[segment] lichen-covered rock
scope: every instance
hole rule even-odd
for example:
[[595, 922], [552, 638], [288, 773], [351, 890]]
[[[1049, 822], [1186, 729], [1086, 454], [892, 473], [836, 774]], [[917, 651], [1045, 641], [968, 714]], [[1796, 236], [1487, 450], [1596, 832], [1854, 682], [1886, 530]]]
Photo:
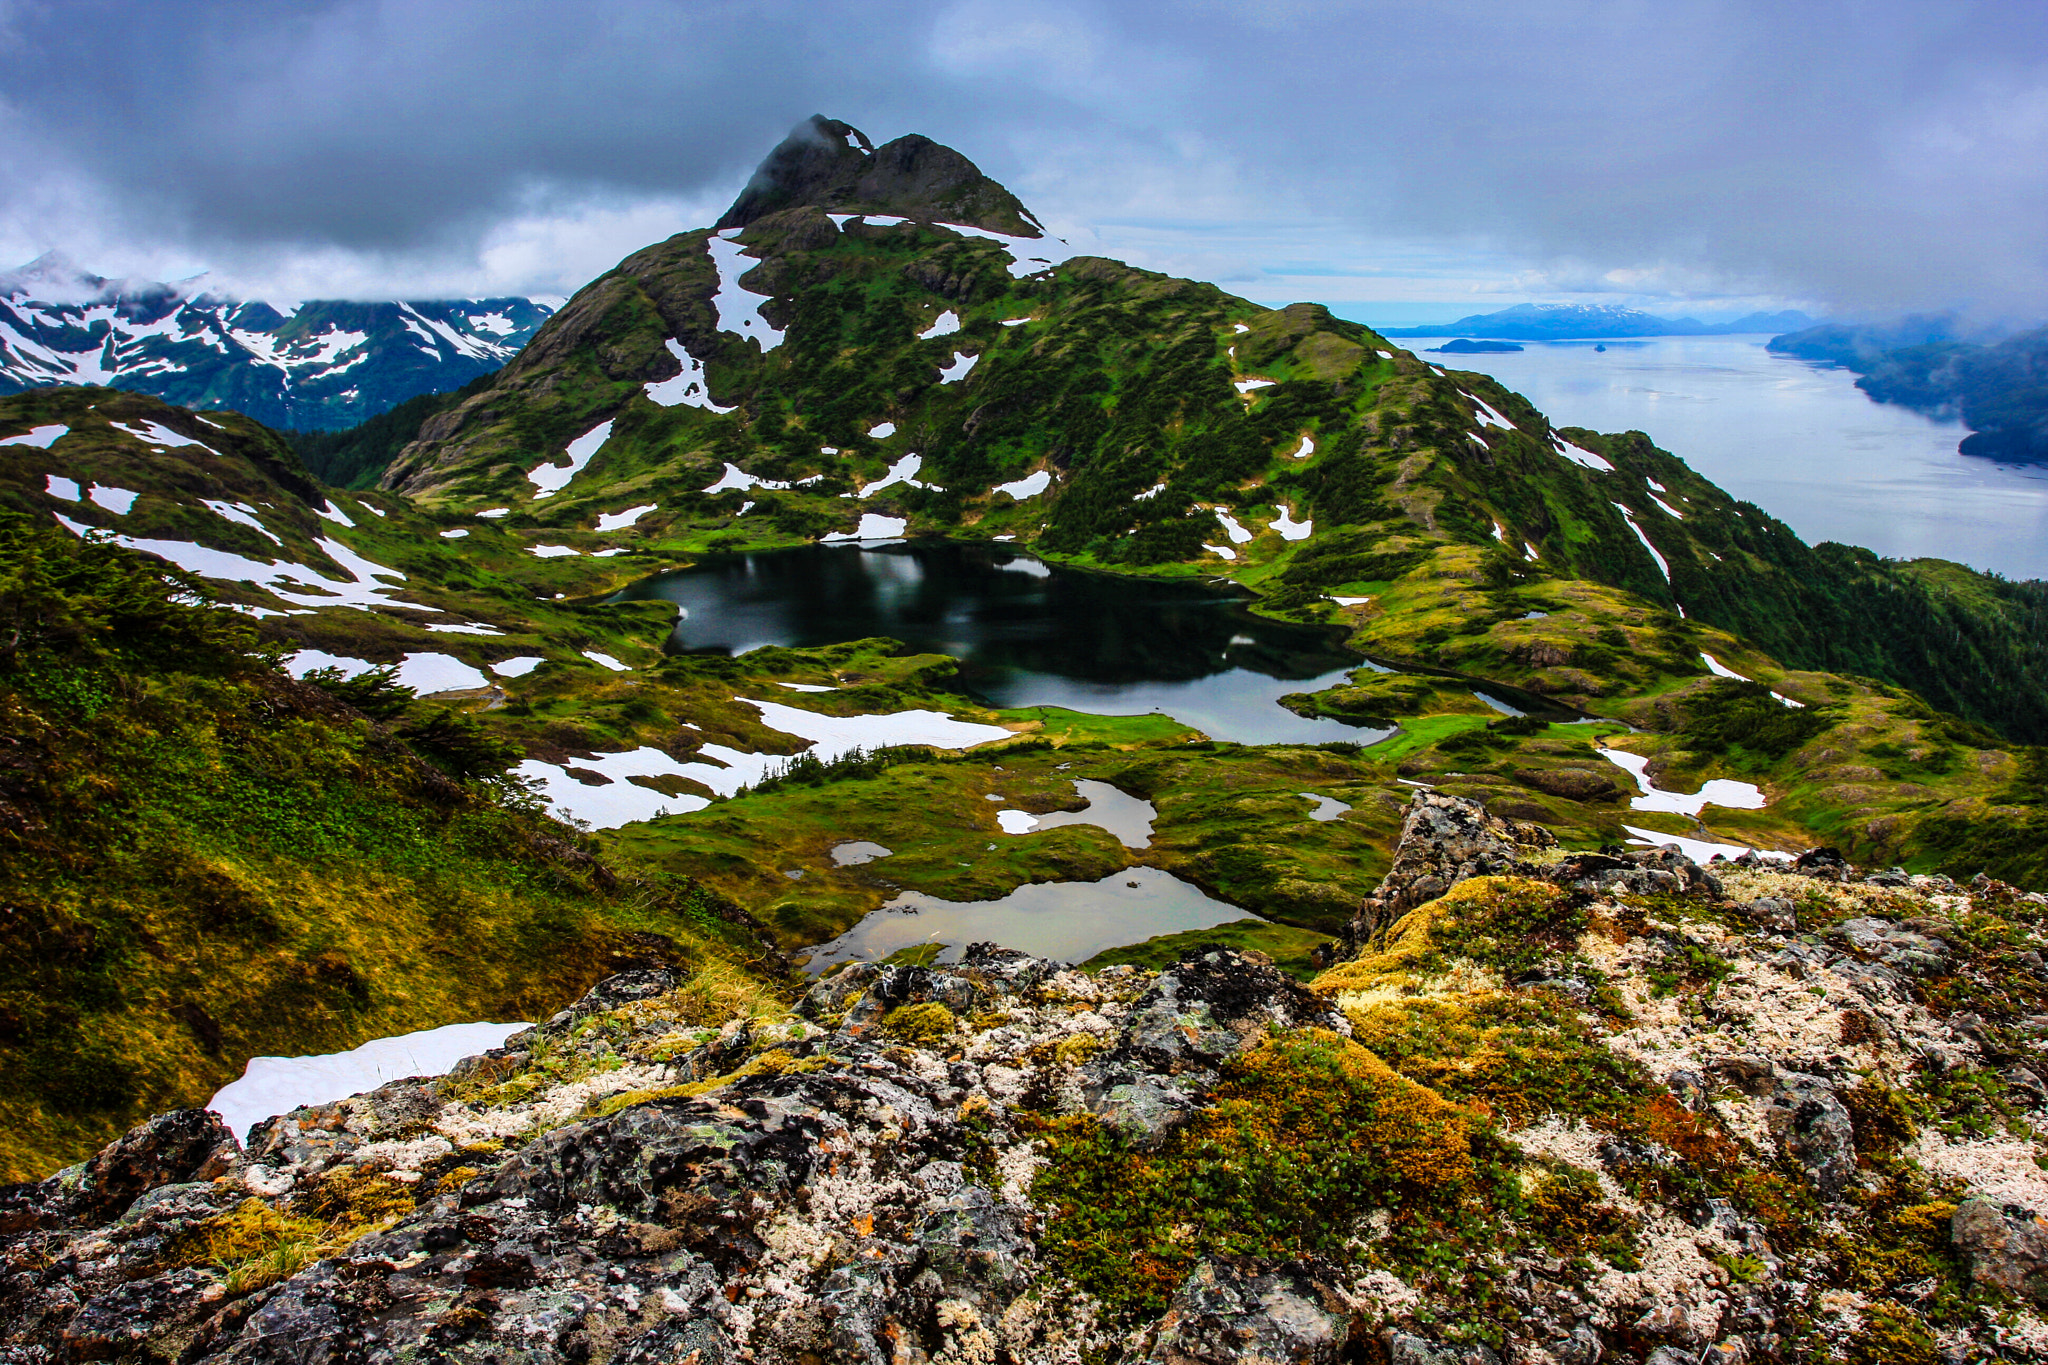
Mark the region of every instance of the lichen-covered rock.
[[1221, 1065], [1277, 1029], [1322, 1028], [1348, 1034], [1351, 1025], [1335, 1009], [1263, 960], [1234, 951], [1215, 951], [1188, 958], [1162, 972], [1150, 991], [1134, 1006], [1113, 1048], [1088, 1065], [1083, 1084], [1088, 1106], [1107, 1122], [1153, 1139], [1198, 1107], [1219, 1079]]
[[1180, 1287], [1156, 1330], [1154, 1344], [1145, 1359], [1155, 1365], [1212, 1365], [1216, 1362], [1237, 1362], [1241, 1365], [1328, 1365], [1337, 1360], [1351, 1333], [1352, 1305], [1339, 1287], [1340, 1274], [1292, 1263], [1272, 1266], [1213, 1260], [1204, 1262]]
[[2003, 1208], [1984, 1198], [1966, 1200], [1956, 1208], [1951, 1223], [1951, 1235], [1956, 1248], [1966, 1257], [1975, 1282], [2038, 1304], [2048, 1304], [2048, 1218], [2009, 1205]]
[[[0, 1361], [349, 1362], [1043, 1365], [1382, 1359], [1414, 1365], [2048, 1359], [2048, 1081], [2048, 901], [1928, 877], [1868, 879], [1824, 856], [1802, 870], [1739, 860], [1701, 869], [1667, 848], [1560, 854], [1442, 797], [1417, 805], [1404, 896], [1433, 868], [1457, 879], [1305, 988], [1251, 953], [1201, 951], [1156, 974], [1120, 966], [1087, 973], [981, 943], [950, 966], [851, 965], [794, 1002], [724, 977], [634, 971], [435, 1082], [403, 1081], [258, 1124], [244, 1152], [201, 1111], [161, 1116], [52, 1180], [0, 1190]], [[1514, 853], [1503, 875], [1459, 874]]]
[[1512, 827], [1504, 820], [1488, 814], [1478, 802], [1419, 788], [1411, 799], [1391, 867], [1372, 896], [1364, 902], [1351, 931], [1355, 943], [1405, 911], [1439, 897], [1458, 882], [1472, 877], [1503, 874], [1516, 869], [1518, 848]]
[[1838, 1198], [1852, 1179], [1855, 1169], [1854, 1135], [1850, 1114], [1827, 1081], [1815, 1076], [1787, 1071], [1776, 1078], [1776, 1085], [1766, 1102], [1766, 1120], [1787, 1154], [1805, 1169], [1824, 1198]]

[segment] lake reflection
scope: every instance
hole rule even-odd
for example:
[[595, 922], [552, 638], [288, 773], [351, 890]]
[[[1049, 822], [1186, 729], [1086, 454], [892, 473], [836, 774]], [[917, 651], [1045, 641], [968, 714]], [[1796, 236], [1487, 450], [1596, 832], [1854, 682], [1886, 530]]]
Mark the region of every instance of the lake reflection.
[[986, 941], [1056, 961], [1081, 962], [1104, 950], [1162, 935], [1207, 928], [1252, 917], [1157, 868], [1135, 866], [1095, 882], [1027, 883], [999, 901], [951, 902], [919, 892], [905, 892], [869, 914], [842, 936], [812, 949], [804, 969], [814, 976], [833, 966], [856, 961], [878, 961], [898, 951], [931, 942], [944, 945], [937, 962], [958, 962], [969, 943]]
[[917, 542], [875, 546], [822, 546], [709, 558], [698, 566], [643, 581], [620, 592], [620, 600], [668, 600], [684, 609], [675, 633], [681, 648], [738, 653], [766, 645], [804, 647], [883, 635], [960, 659], [963, 679], [974, 692], [1001, 707], [1057, 706], [1100, 714], [1163, 712], [1216, 738], [1244, 743], [1370, 741], [1387, 732], [1298, 717], [1276, 704], [1277, 696], [1335, 685], [1362, 660], [1339, 646], [1340, 631], [1269, 621], [1245, 610], [1242, 595], [1200, 583], [1123, 578], [1050, 566], [1003, 546]]

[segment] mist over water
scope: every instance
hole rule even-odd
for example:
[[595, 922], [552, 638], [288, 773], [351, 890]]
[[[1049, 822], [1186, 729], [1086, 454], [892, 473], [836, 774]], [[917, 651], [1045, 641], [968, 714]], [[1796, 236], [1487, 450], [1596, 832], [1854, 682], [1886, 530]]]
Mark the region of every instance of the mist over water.
[[1811, 544], [1829, 540], [1862, 545], [1890, 558], [1939, 557], [2015, 578], [2048, 577], [2048, 468], [2003, 465], [1961, 455], [1956, 448], [1968, 428], [1872, 401], [1854, 386], [1854, 374], [1768, 353], [1765, 335], [1608, 341], [1603, 353], [1592, 342], [1528, 343], [1520, 353], [1438, 356], [1423, 351], [1441, 340], [1409, 340], [1426, 360], [1489, 374], [1526, 397], [1556, 424], [1613, 432], [1636, 429], [1722, 487], [1784, 521]]

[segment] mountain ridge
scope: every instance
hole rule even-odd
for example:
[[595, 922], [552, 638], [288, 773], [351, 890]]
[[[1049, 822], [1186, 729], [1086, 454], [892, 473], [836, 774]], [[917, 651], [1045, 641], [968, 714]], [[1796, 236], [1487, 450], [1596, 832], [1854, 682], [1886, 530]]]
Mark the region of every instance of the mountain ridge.
[[526, 298], [392, 302], [309, 300], [283, 311], [263, 301], [238, 299], [204, 288], [204, 275], [175, 284], [97, 276], [54, 251], [0, 277], [0, 394], [51, 385], [104, 384], [150, 394], [185, 407], [233, 409], [281, 429], [334, 429], [354, 426], [416, 395], [455, 389], [504, 364], [550, 315], [553, 308]]
[[1453, 323], [1380, 330], [1387, 337], [1439, 337], [1466, 336], [1489, 339], [1531, 341], [1670, 336], [1703, 336], [1782, 332], [1812, 325], [1813, 319], [1795, 309], [1772, 313], [1755, 312], [1723, 324], [1708, 324], [1689, 317], [1667, 318], [1616, 305], [1580, 304], [1523, 304], [1490, 313], [1470, 315]]

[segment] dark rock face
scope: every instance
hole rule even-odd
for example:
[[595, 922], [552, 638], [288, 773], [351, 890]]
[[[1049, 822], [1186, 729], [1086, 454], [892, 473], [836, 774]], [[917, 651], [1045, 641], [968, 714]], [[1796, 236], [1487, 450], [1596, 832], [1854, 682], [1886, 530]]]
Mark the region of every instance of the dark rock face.
[[1620, 787], [1606, 774], [1583, 768], [1520, 769], [1516, 773], [1517, 780], [1551, 795], [1583, 801], [1612, 799], [1620, 794]]
[[1018, 200], [958, 152], [921, 135], [909, 135], [875, 148], [865, 134], [845, 123], [815, 115], [796, 127], [764, 160], [745, 189], [716, 225], [719, 230], [746, 226], [792, 207], [812, 206], [828, 210], [873, 213], [969, 225], [1016, 236], [1037, 237], [1042, 233]]
[[238, 1145], [215, 1113], [195, 1108], [159, 1115], [140, 1125], [84, 1163], [39, 1183], [0, 1188], [0, 1233], [99, 1222], [121, 1216], [142, 1195], [166, 1185], [207, 1180], [224, 1172], [238, 1153]]

